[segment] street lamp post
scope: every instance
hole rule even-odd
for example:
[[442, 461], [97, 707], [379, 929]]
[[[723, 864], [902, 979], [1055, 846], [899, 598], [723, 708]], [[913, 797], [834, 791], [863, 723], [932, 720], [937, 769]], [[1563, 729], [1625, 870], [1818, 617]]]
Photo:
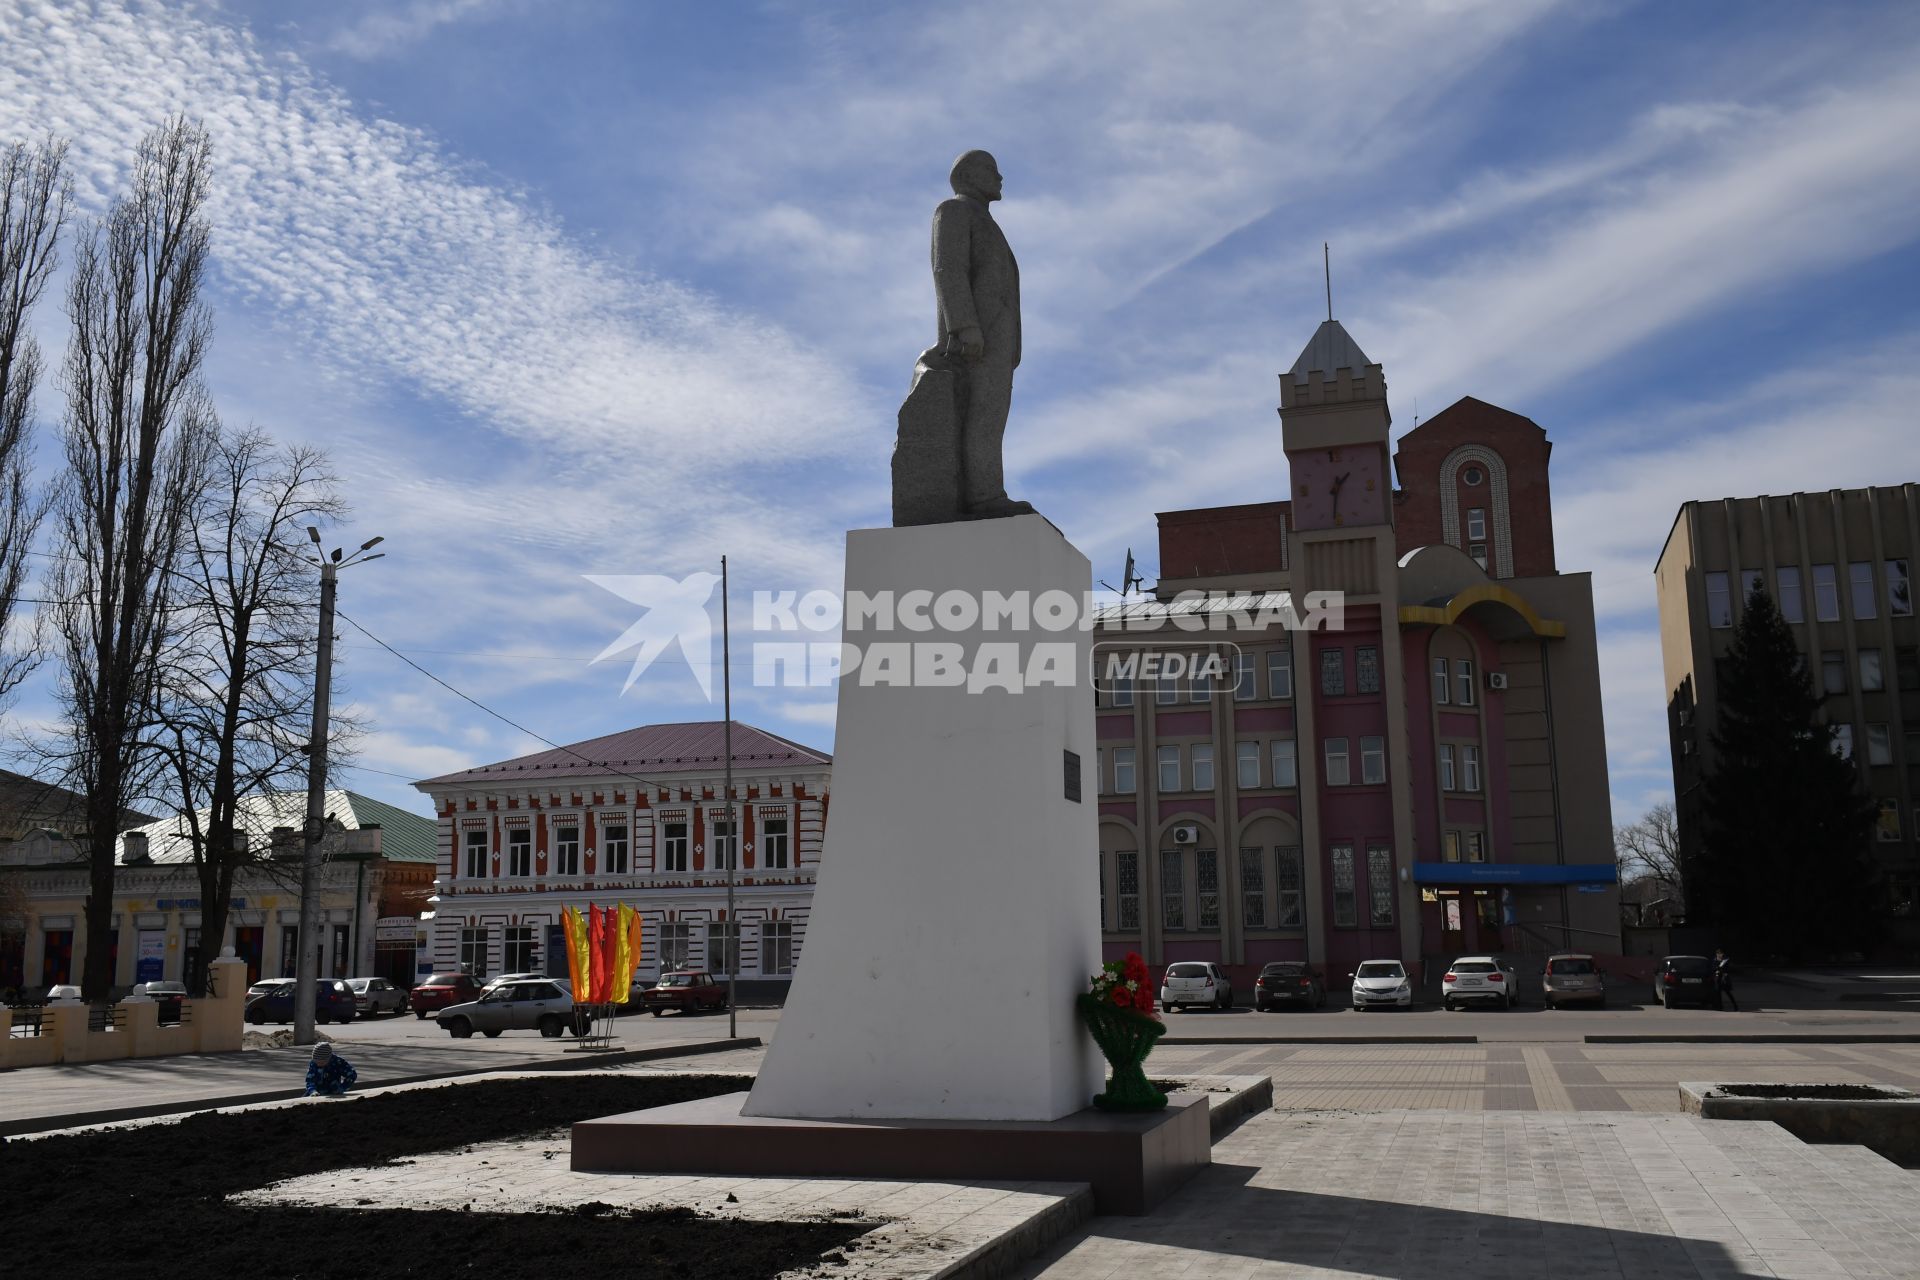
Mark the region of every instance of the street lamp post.
[[[363, 554], [384, 539], [375, 536], [346, 558], [338, 547], [318, 560], [321, 571], [320, 621], [317, 640], [312, 727], [308, 746], [309, 760], [307, 798], [300, 880], [300, 911], [294, 999], [294, 1043], [304, 1045], [314, 1042], [320, 947], [316, 885], [321, 861], [321, 841], [325, 834], [325, 800], [330, 709], [330, 678], [337, 576], [339, 569], [379, 558], [385, 553]], [[321, 546], [318, 528], [310, 527], [306, 530], [316, 550]]]

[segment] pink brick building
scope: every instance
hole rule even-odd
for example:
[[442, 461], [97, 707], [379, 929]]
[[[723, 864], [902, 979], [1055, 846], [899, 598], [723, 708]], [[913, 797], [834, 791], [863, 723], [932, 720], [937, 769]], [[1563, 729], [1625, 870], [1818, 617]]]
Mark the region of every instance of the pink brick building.
[[[1103, 615], [1096, 646], [1103, 923], [1109, 956], [1139, 948], [1153, 964], [1203, 958], [1250, 970], [1275, 959], [1311, 959], [1337, 984], [1366, 957], [1436, 964], [1466, 952], [1621, 951], [1590, 577], [1555, 565], [1545, 431], [1525, 417], [1468, 397], [1407, 434], [1391, 454], [1385, 377], [1337, 322], [1325, 322], [1281, 381], [1279, 453], [1287, 462], [1284, 497], [1261, 503], [1161, 513], [1158, 605], [1217, 630], [1146, 629], [1156, 604], [1131, 604]], [[1124, 678], [1127, 657], [1206, 650], [1220, 659], [1217, 677]], [[1292, 630], [1284, 615], [1309, 613], [1321, 593], [1337, 593], [1345, 606], [1339, 629]]]

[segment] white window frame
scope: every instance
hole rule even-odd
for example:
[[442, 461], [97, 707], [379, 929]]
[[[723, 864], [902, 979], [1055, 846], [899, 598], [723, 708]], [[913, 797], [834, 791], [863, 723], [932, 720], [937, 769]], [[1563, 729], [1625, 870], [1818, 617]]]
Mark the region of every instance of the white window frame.
[[1165, 794], [1182, 792], [1182, 772], [1181, 749], [1178, 745], [1159, 745], [1156, 751], [1156, 781], [1159, 792]]
[[1291, 648], [1281, 648], [1268, 651], [1266, 665], [1269, 700], [1291, 700], [1292, 695]]
[[[563, 827], [557, 824], [553, 827], [554, 839], [553, 868], [555, 876], [579, 877], [581, 864], [581, 825], [578, 819], [573, 819], [570, 826]], [[565, 830], [573, 833], [570, 841], [562, 837]]]
[[1908, 617], [1914, 614], [1914, 603], [1909, 561], [1903, 557], [1884, 560], [1883, 565], [1888, 604], [1888, 617]]
[[1132, 676], [1114, 678], [1111, 687], [1111, 705], [1116, 708], [1131, 708], [1135, 701], [1135, 682]]
[[690, 920], [663, 921], [658, 927], [657, 960], [660, 973], [689, 968], [691, 963], [692, 926]]
[[1862, 692], [1884, 691], [1885, 687], [1884, 668], [1880, 649], [1876, 647], [1864, 647], [1859, 649], [1857, 658], [1859, 687]]
[[1236, 741], [1236, 784], [1240, 790], [1251, 790], [1260, 788], [1260, 743], [1252, 740]]
[[1733, 626], [1733, 610], [1731, 594], [1731, 575], [1724, 571], [1709, 571], [1704, 574], [1707, 618], [1710, 629], [1727, 629]]
[[630, 824], [623, 820], [610, 823], [603, 822], [600, 829], [602, 849], [601, 869], [604, 874], [615, 875], [630, 874], [632, 869], [631, 855]]
[[1297, 742], [1294, 738], [1274, 739], [1270, 745], [1269, 757], [1271, 786], [1277, 788], [1292, 788], [1298, 786]]
[[790, 977], [793, 972], [793, 929], [791, 919], [767, 919], [760, 922], [760, 970], [763, 976]]
[[1133, 747], [1115, 747], [1114, 752], [1114, 793], [1121, 795], [1133, 795], [1137, 793], [1137, 749]]
[[1466, 516], [1466, 541], [1480, 543], [1487, 541], [1485, 508], [1474, 507], [1468, 509]]
[[1189, 749], [1192, 790], [1197, 793], [1211, 792], [1215, 789], [1214, 774], [1214, 749], [1212, 743], [1195, 743]]
[[1234, 672], [1235, 676], [1234, 701], [1250, 701], [1258, 698], [1256, 666], [1251, 653], [1243, 649], [1236, 649], [1234, 656]]
[[1889, 766], [1893, 763], [1892, 742], [1889, 724], [1883, 723], [1867, 723], [1866, 728], [1867, 754], [1867, 762], [1869, 766]]
[[1794, 625], [1802, 624], [1805, 619], [1804, 601], [1799, 567], [1795, 565], [1783, 565], [1776, 569], [1776, 602], [1784, 621]]
[[709, 816], [706, 825], [707, 842], [709, 847], [708, 870], [739, 869], [740, 839], [738, 816], [730, 821], [722, 812]]
[[[691, 869], [692, 821], [689, 815], [682, 817], [664, 818], [659, 821], [660, 843], [660, 872], [672, 874], [689, 874]], [[672, 833], [675, 827], [679, 827], [679, 834]]]
[[537, 941], [537, 930], [531, 925], [508, 925], [503, 930], [503, 973], [532, 972]]
[[1487, 841], [1483, 832], [1475, 831], [1466, 834], [1465, 849], [1466, 861], [1480, 863], [1488, 862]]
[[1461, 790], [1470, 793], [1479, 793], [1482, 788], [1480, 749], [1476, 744], [1468, 744], [1461, 747]]
[[1359, 739], [1362, 785], [1379, 785], [1386, 783], [1386, 762], [1385, 739], [1380, 736], [1363, 736]]
[[1438, 758], [1440, 787], [1443, 792], [1451, 792], [1456, 790], [1455, 755], [1455, 746], [1450, 743], [1441, 743], [1438, 748]]
[[533, 874], [533, 837], [531, 827], [526, 825], [508, 827], [507, 834], [506, 874], [510, 877], [527, 878]]
[[1174, 705], [1179, 702], [1179, 689], [1180, 681], [1174, 677], [1163, 675], [1156, 678], [1156, 704], [1161, 706]]
[[737, 967], [741, 962], [741, 943], [739, 918], [726, 919], [708, 919], [706, 933], [706, 970], [716, 976], [732, 976], [738, 973]]
[[[785, 809], [760, 816], [761, 829], [757, 851], [759, 865], [765, 869], [778, 870], [790, 870], [792, 863], [792, 821]], [[778, 824], [779, 830], [774, 830], [774, 824]]]
[[1837, 573], [1835, 563], [1812, 565], [1815, 610], [1814, 615], [1817, 622], [1838, 621], [1840, 616]]
[[1849, 605], [1855, 620], [1875, 620], [1878, 616], [1878, 599], [1872, 562], [1852, 562], [1848, 563], [1849, 595]]
[[1455, 680], [1456, 694], [1455, 705], [1469, 707], [1476, 704], [1477, 696], [1475, 681], [1475, 666], [1472, 660], [1462, 659], [1455, 661]]
[[1435, 656], [1432, 661], [1433, 695], [1436, 705], [1451, 705], [1451, 681], [1448, 658]]
[[[484, 827], [471, 827], [464, 832], [465, 863], [464, 870], [466, 879], [483, 879], [489, 877], [491, 848], [489, 833]], [[478, 870], [474, 861], [478, 854]]]
[[1349, 739], [1342, 737], [1327, 737], [1323, 741], [1323, 756], [1326, 782], [1327, 786], [1342, 786], [1351, 785], [1351, 765], [1349, 753]]

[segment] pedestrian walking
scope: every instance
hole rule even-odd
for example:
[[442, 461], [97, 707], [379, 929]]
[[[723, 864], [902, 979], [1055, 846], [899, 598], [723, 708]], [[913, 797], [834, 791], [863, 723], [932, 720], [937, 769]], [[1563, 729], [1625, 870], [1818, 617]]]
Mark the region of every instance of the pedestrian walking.
[[1734, 995], [1730, 961], [1724, 949], [1716, 948], [1713, 978], [1715, 986], [1714, 991], [1714, 1006], [1716, 1010], [1723, 1009], [1722, 1000], [1731, 1005], [1733, 1011], [1738, 1012], [1740, 1008]]
[[357, 1072], [345, 1058], [334, 1051], [329, 1042], [321, 1041], [315, 1047], [306, 1073], [306, 1096], [341, 1096], [357, 1081]]

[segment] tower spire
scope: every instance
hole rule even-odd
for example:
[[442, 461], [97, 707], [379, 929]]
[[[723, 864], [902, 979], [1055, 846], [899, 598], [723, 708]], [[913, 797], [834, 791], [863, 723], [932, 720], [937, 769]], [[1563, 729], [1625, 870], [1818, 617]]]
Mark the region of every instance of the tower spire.
[[1328, 243], [1323, 241], [1323, 268], [1325, 279], [1328, 322], [1334, 319], [1331, 298], [1330, 263], [1330, 248]]

